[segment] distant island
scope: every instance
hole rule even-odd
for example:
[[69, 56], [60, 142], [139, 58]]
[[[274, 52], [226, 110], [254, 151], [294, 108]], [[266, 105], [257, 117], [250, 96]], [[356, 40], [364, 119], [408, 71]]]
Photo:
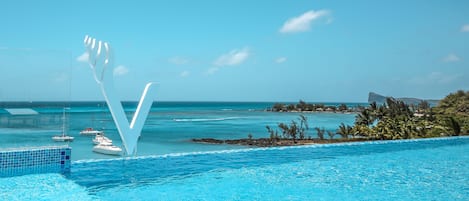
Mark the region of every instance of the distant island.
[[[407, 98], [403, 97], [405, 98], [395, 98], [395, 99], [403, 102], [408, 105], [417, 105], [424, 101], [428, 102], [431, 107], [434, 107], [438, 105], [439, 101], [440, 100], [428, 100], [416, 98]], [[387, 98], [393, 98], [388, 96], [384, 96], [373, 92], [369, 92], [368, 99], [368, 103], [370, 104], [374, 102], [379, 105], [385, 104]]]
[[275, 103], [272, 107], [268, 109], [268, 111], [277, 112], [337, 112], [346, 113], [357, 112], [364, 108], [360, 108], [360, 106], [355, 107], [351, 107], [347, 106], [348, 105], [344, 103], [340, 103], [335, 105], [327, 105], [323, 103], [306, 103], [305, 101], [301, 100], [296, 104], [291, 104], [293, 103], [288, 104], [282, 103]]
[[[276, 129], [266, 126], [269, 138], [263, 138], [253, 139], [252, 134], [248, 134], [248, 138], [241, 139], [223, 140], [210, 138], [196, 139], [192, 139], [193, 142], [201, 143], [222, 144], [231, 144], [262, 147], [283, 146], [302, 145], [316, 143], [334, 143], [356, 141], [385, 140], [390, 140], [424, 138], [467, 135], [469, 134], [469, 91], [464, 91], [460, 90], [450, 94], [438, 102], [436, 106], [429, 104], [428, 100], [412, 99], [397, 99], [390, 97], [386, 97], [384, 102], [380, 104], [373, 102], [367, 107], [360, 108], [356, 115], [354, 126], [343, 124], [339, 125], [336, 131], [325, 131], [324, 128], [315, 127], [317, 138], [309, 137], [306, 132], [309, 128], [308, 122], [305, 115], [301, 114], [297, 120], [292, 120], [290, 124], [286, 123], [278, 123], [278, 129]], [[318, 111], [317, 109], [327, 107], [322, 105], [320, 107], [300, 101], [300, 103], [287, 105], [278, 104], [274, 105], [272, 111], [283, 111], [287, 112], [292, 111], [300, 112], [307, 111]], [[331, 107], [330, 111], [352, 111], [342, 104], [334, 110]], [[406, 100], [421, 101], [415, 105], [404, 102]], [[334, 137], [337, 135], [341, 136], [338, 138]]]

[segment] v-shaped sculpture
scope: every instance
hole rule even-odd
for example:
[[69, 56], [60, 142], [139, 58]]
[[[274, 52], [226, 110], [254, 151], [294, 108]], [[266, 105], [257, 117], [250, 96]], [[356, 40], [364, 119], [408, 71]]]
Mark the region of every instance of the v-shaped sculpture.
[[127, 118], [120, 100], [117, 95], [114, 87], [113, 78], [113, 57], [111, 48], [109, 43], [100, 41], [86, 35], [84, 41], [85, 46], [89, 57], [89, 63], [94, 75], [94, 78], [100, 87], [108, 106], [123, 143], [127, 155], [136, 154], [137, 142], [146, 119], [153, 103], [151, 87], [156, 84], [152, 82], [146, 84], [134, 115], [130, 124]]

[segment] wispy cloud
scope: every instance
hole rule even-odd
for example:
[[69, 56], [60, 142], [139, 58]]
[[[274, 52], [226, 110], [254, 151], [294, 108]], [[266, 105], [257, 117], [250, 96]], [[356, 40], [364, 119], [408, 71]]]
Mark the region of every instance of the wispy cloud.
[[461, 27], [461, 32], [469, 32], [469, 24], [466, 24]]
[[190, 75], [190, 72], [186, 70], [186, 71], [181, 72], [180, 75], [182, 77], [186, 77]]
[[234, 66], [239, 65], [246, 61], [250, 55], [249, 49], [248, 48], [244, 48], [242, 49], [235, 49], [229, 52], [218, 57], [213, 63], [214, 67], [211, 67], [207, 72], [208, 74], [212, 74], [218, 71], [221, 67], [230, 66]]
[[214, 61], [214, 65], [219, 66], [233, 66], [238, 65], [244, 62], [249, 56], [249, 50], [248, 48], [244, 48], [240, 50], [236, 49], [233, 50], [228, 53], [224, 54], [219, 57]]
[[448, 84], [453, 82], [457, 80], [462, 77], [462, 74], [447, 74], [440, 72], [431, 72], [430, 74], [415, 77], [411, 79], [410, 78], [410, 83], [415, 84], [425, 85], [430, 84]]
[[213, 74], [219, 70], [219, 68], [217, 67], [212, 67], [207, 70], [207, 74], [210, 74], [208, 75]]
[[443, 58], [443, 61], [446, 62], [457, 62], [461, 60], [461, 58], [456, 55], [452, 53]]
[[189, 60], [185, 58], [177, 56], [173, 57], [172, 57], [168, 59], [168, 62], [172, 64], [179, 65], [183, 65], [189, 63]]
[[285, 57], [280, 57], [274, 60], [276, 61], [274, 62], [278, 63], [282, 63], [287, 61], [287, 58]]
[[76, 58], [77, 61], [80, 62], [88, 62], [89, 55], [88, 52], [84, 52], [84, 53]]
[[129, 72], [128, 68], [122, 65], [120, 65], [116, 67], [113, 72], [114, 76], [122, 76], [128, 73]]
[[[311, 10], [299, 16], [288, 19], [284, 24], [279, 31], [279, 32], [284, 33], [290, 33], [303, 32], [307, 31], [311, 29], [311, 25], [313, 21], [319, 19], [324, 16], [328, 16], [330, 12], [327, 10], [319, 10], [317, 11]], [[326, 23], [328, 24], [332, 22], [332, 20], [328, 19]]]

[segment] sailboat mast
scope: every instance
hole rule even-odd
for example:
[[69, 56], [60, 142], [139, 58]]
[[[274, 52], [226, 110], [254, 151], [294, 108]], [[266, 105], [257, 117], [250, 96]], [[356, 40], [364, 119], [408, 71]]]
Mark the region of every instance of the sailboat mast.
[[65, 136], [65, 108], [63, 108], [63, 112], [62, 121], [63, 125], [62, 126], [62, 136]]

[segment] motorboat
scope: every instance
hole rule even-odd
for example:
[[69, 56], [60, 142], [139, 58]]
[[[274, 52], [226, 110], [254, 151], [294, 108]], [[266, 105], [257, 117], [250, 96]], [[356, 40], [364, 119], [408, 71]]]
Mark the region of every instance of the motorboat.
[[85, 129], [81, 131], [80, 130], [80, 135], [88, 135], [92, 136], [90, 135], [104, 134], [104, 132], [99, 130], [96, 130], [90, 127]]
[[56, 142], [70, 142], [74, 140], [74, 137], [66, 135], [65, 128], [65, 108], [63, 109], [62, 126], [62, 134], [60, 135], [53, 136], [52, 139], [53, 140]]
[[53, 136], [52, 139], [56, 142], [67, 142], [67, 141], [69, 142], [74, 140], [74, 137], [66, 135], [64, 133], [61, 135]]
[[115, 146], [111, 143], [107, 142], [103, 142], [93, 147], [93, 151], [99, 153], [109, 155], [121, 155], [122, 151], [121, 147]]
[[111, 143], [112, 145], [112, 140], [108, 138], [105, 135], [104, 137], [104, 133], [102, 134], [96, 134], [95, 138], [93, 138], [93, 144], [97, 145], [101, 143], [108, 142], [106, 143]]

